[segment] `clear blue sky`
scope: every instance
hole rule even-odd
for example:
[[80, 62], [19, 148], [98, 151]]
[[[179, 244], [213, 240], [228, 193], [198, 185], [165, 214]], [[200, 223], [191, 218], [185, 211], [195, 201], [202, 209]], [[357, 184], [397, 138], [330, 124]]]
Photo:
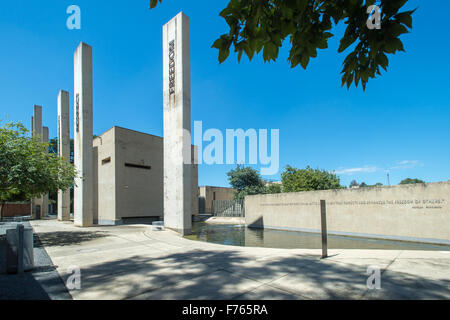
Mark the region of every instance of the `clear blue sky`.
[[[386, 170], [390, 171], [392, 185], [407, 177], [423, 179], [428, 182], [450, 180], [450, 79], [448, 15], [450, 4], [448, 0], [409, 1], [408, 8], [420, 7], [414, 15], [414, 27], [412, 33], [402, 37], [407, 52], [391, 56], [388, 72], [369, 83], [365, 93], [361, 88], [347, 90], [340, 87], [340, 73], [345, 55], [337, 53], [337, 37], [330, 41], [330, 49], [320, 51], [307, 70], [290, 68], [286, 60], [289, 51], [283, 49], [276, 63], [264, 64], [261, 57], [249, 62], [245, 57], [239, 65], [234, 54], [222, 65], [218, 64], [216, 50], [210, 48], [214, 40], [227, 30], [226, 24], [217, 14], [227, 5], [228, 0], [198, 1], [164, 0], [162, 5], [150, 12], [149, 0], [129, 1], [48, 0], [38, 1], [1, 1], [0, 8], [0, 97], [0, 120], [21, 121], [29, 127], [34, 104], [43, 105], [44, 125], [50, 127], [50, 137], [56, 137], [56, 99], [59, 89], [66, 89], [73, 95], [73, 54], [80, 40], [92, 45], [94, 54], [94, 133], [100, 134], [115, 125], [162, 136], [163, 128], [162, 87], [162, 25], [182, 10], [191, 18], [192, 108], [192, 120], [201, 120], [205, 129], [264, 128], [280, 129], [280, 171], [288, 164], [300, 168], [307, 166], [336, 171], [347, 186], [353, 178], [371, 184], [378, 182], [386, 183]], [[200, 185], [227, 185], [226, 172], [234, 166], [200, 166]], [[82, 29], [69, 31], [66, 27], [66, 8], [72, 4], [80, 5], [82, 12]], [[266, 178], [277, 180], [279, 175]]]

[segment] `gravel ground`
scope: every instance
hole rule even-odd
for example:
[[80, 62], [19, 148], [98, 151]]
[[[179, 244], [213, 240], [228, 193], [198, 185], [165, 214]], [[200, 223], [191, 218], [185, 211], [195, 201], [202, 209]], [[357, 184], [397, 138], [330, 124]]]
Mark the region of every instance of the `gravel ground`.
[[[35, 234], [34, 237], [34, 257], [35, 267], [33, 271], [25, 273], [21, 275], [6, 275], [6, 243], [5, 234], [7, 229], [16, 228], [18, 223], [7, 222], [5, 223], [0, 223], [0, 300], [62, 300], [72, 299], [54, 266], [44, 247], [40, 243], [39, 237]], [[29, 222], [23, 222], [24, 228], [32, 228]]]

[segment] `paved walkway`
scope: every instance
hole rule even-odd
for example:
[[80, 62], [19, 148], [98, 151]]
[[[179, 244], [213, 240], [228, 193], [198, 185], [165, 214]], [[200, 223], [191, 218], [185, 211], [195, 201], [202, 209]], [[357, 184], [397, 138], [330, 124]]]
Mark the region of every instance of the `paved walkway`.
[[[232, 247], [187, 240], [170, 231], [152, 231], [149, 225], [98, 227], [83, 229], [76, 228], [70, 223], [59, 223], [55, 221], [32, 221], [32, 225], [60, 275], [65, 282], [71, 274], [67, 270], [72, 266], [79, 266], [81, 270], [81, 290], [69, 291], [74, 299], [261, 299], [450, 299], [450, 252], [361, 250], [329, 250], [330, 258], [321, 261], [319, 250], [254, 248], [244, 247]], [[381, 270], [381, 290], [368, 290], [367, 285], [367, 266], [378, 266]]]
[[[1, 222], [0, 225], [0, 300], [66, 300], [72, 298], [61, 279], [45, 249], [40, 242], [38, 236], [34, 234], [34, 263], [35, 269], [31, 272], [26, 272], [20, 275], [15, 274], [11, 275], [6, 275], [6, 239], [5, 235], [7, 229], [15, 229], [18, 223]], [[22, 222], [25, 228], [30, 228], [30, 222]]]

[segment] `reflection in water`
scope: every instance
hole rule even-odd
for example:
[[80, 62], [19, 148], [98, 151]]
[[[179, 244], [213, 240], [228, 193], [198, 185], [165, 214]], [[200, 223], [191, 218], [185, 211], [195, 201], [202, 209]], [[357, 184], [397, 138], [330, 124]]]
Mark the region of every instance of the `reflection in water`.
[[[193, 235], [186, 237], [192, 240], [196, 240], [220, 244], [229, 245], [255, 247], [282, 248], [292, 249], [296, 248], [311, 249], [321, 249], [321, 234], [265, 229], [249, 229], [242, 225], [214, 225], [201, 222], [195, 222], [192, 229]], [[328, 235], [328, 247], [331, 249], [375, 249], [398, 250], [427, 250], [450, 251], [450, 246], [444, 245], [423, 244], [419, 243], [373, 239]]]

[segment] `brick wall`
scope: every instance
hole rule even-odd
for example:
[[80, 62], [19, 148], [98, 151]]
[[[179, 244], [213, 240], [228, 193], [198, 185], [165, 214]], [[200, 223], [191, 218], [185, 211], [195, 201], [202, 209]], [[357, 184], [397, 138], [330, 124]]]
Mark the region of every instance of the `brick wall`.
[[8, 203], [4, 205], [6, 206], [3, 210], [3, 217], [25, 216], [30, 215], [30, 210], [31, 206], [30, 203]]

